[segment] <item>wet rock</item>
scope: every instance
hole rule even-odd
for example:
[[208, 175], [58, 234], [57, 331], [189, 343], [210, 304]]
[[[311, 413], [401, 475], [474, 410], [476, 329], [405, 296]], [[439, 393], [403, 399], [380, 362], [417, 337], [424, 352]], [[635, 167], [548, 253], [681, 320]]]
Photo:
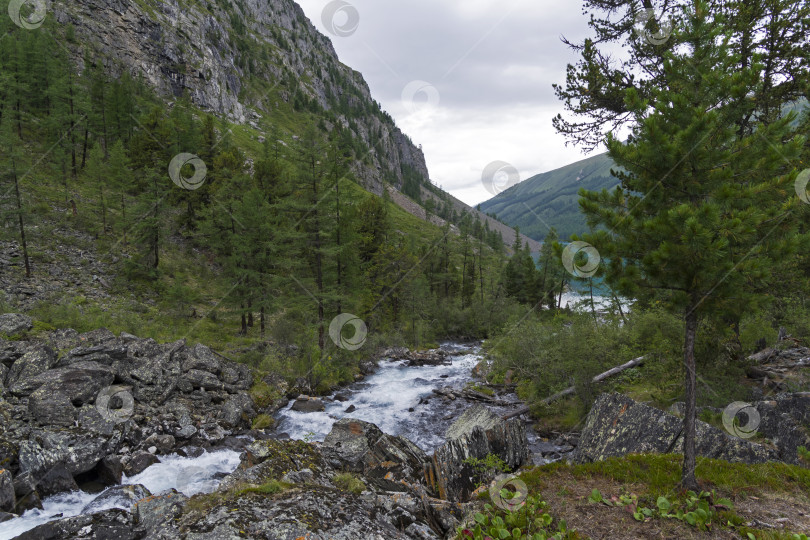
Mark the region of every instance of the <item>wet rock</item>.
[[34, 491], [33, 491], [17, 497], [17, 501], [15, 511], [15, 513], [21, 515], [27, 511], [33, 509], [44, 509], [39, 495]]
[[120, 456], [107, 456], [100, 461], [95, 470], [99, 481], [106, 485], [115, 485], [121, 483], [123, 474], [123, 464]]
[[2, 523], [18, 517], [16, 514], [0, 511], [0, 523]]
[[306, 413], [315, 412], [325, 411], [325, 405], [320, 399], [307, 396], [299, 396], [292, 406], [292, 410]]
[[464, 461], [471, 458], [483, 459], [492, 454], [504, 461], [513, 471], [528, 461], [529, 453], [528, 441], [523, 423], [517, 419], [505, 421], [482, 405], [474, 405], [462, 414], [448, 429], [445, 436], [448, 441], [435, 451], [429, 471], [429, 478], [435, 485], [440, 498], [450, 501], [466, 501], [475, 489], [480, 475], [473, 467]]
[[33, 328], [33, 323], [31, 318], [23, 314], [15, 313], [8, 313], [0, 315], [0, 334], [4, 334], [7, 336], [15, 336]]
[[113, 509], [93, 514], [86, 514], [57, 520], [36, 527], [18, 536], [14, 540], [89, 540], [139, 540], [143, 536], [135, 530], [134, 518], [127, 510]]
[[322, 444], [324, 454], [333, 464], [361, 474], [377, 487], [390, 491], [405, 491], [409, 485], [421, 482], [424, 478], [424, 468], [428, 461], [427, 454], [405, 437], [396, 437], [383, 433], [376, 425], [356, 419], [344, 418], [335, 423]]
[[[596, 401], [586, 420], [574, 461], [579, 462], [600, 461], [610, 457], [622, 456], [631, 453], [682, 453], [682, 420], [657, 409], [637, 402], [626, 396], [614, 393], [601, 395]], [[731, 462], [760, 463], [779, 460], [778, 454], [773, 450], [752, 442], [731, 436], [720, 430], [698, 420], [696, 431], [696, 451], [699, 456], [725, 460]]]
[[65, 466], [60, 464], [55, 466], [45, 473], [38, 481], [36, 485], [37, 493], [42, 497], [46, 497], [63, 492], [78, 491], [79, 488], [73, 477], [69, 472]]
[[357, 408], [353, 405], [351, 405], [347, 408], [346, 408], [344, 412], [347, 413], [351, 413], [355, 411], [356, 409]]
[[16, 496], [11, 472], [5, 469], [0, 469], [0, 512], [14, 512], [16, 505]]
[[162, 538], [171, 539], [179, 537], [173, 526], [173, 521], [183, 513], [183, 506], [187, 500], [186, 496], [173, 489], [167, 493], [144, 498], [136, 502], [132, 509], [133, 515], [138, 528], [146, 533], [147, 538], [154, 539]]
[[151, 496], [151, 492], [142, 485], [138, 484], [134, 485], [121, 485], [108, 488], [101, 493], [81, 510], [80, 514], [89, 514], [103, 510], [113, 505], [117, 508], [129, 510], [139, 501], [144, 498]]
[[148, 452], [139, 452], [139, 453], [132, 455], [129, 459], [124, 462], [124, 472], [127, 477], [132, 477], [142, 472], [150, 466], [160, 462], [160, 460], [154, 455]]

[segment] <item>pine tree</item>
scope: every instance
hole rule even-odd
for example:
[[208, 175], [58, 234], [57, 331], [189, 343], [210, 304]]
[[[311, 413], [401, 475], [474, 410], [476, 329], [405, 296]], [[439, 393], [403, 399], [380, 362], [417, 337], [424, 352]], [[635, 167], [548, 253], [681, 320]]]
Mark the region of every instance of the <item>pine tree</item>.
[[682, 314], [685, 322], [684, 347], [686, 405], [684, 417], [684, 459], [681, 484], [687, 489], [698, 490], [695, 474], [696, 344], [700, 323], [743, 308], [752, 309], [763, 299], [755, 288], [768, 281], [775, 263], [798, 247], [797, 220], [794, 211], [799, 202], [792, 194], [793, 164], [803, 141], [791, 138], [789, 118], [756, 126], [756, 135], [740, 134], [739, 126], [746, 109], [736, 106], [736, 98], [754, 93], [763, 82], [760, 77], [762, 66], [756, 63], [742, 70], [728, 38], [731, 31], [728, 21], [711, 10], [706, 2], [698, 1], [679, 18], [673, 40], [682, 45], [663, 54], [662, 72], [666, 74], [666, 84], [649, 90], [650, 101], [631, 88], [624, 96], [636, 123], [628, 142], [608, 134], [609, 155], [627, 172], [613, 172], [622, 182], [614, 192], [581, 192], [581, 205], [590, 226], [604, 228], [586, 237], [609, 262], [606, 272], [607, 281], [624, 295], [653, 296], [674, 312]]

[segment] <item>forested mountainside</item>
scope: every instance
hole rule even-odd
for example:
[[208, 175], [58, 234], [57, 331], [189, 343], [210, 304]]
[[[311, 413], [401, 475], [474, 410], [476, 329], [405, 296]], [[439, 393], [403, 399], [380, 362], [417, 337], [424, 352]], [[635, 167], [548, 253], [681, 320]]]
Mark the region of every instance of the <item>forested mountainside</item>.
[[423, 154], [396, 126], [391, 118], [372, 97], [362, 75], [341, 63], [329, 39], [317, 31], [293, 0], [213, 1], [112, 1], [83, 0], [53, 2], [53, 16], [61, 27], [72, 28], [73, 37], [64, 44], [73, 61], [83, 70], [86, 62], [97, 64], [113, 79], [125, 73], [135, 78], [141, 77], [164, 98], [175, 99], [186, 94], [192, 103], [202, 109], [263, 131], [273, 125], [283, 131], [297, 133], [302, 115], [315, 117], [328, 124], [342, 124], [357, 146], [359, 156], [353, 170], [365, 187], [378, 194], [382, 193], [382, 181], [389, 180], [402, 190], [405, 179], [403, 170], [414, 169], [413, 181], [427, 182], [428, 173]]
[[[276, 369], [290, 376], [306, 374], [315, 386], [349, 379], [365, 351], [346, 350], [326, 332], [336, 314], [352, 313], [365, 322], [371, 340], [422, 346], [447, 336], [484, 337], [502, 325], [516, 305], [502, 285], [506, 251], [515, 243], [511, 231], [457, 202], [429, 182], [423, 155], [372, 98], [361, 76], [339, 62], [328, 39], [317, 33], [294, 2], [183, 4], [149, 2], [100, 4], [92, 1], [50, 4], [42, 25], [27, 29], [2, 18], [0, 36], [0, 164], [4, 170], [0, 230], [0, 309], [29, 312], [46, 328], [70, 325], [80, 330], [103, 326], [168, 340], [183, 336], [224, 347], [235, 347], [258, 363], [281, 360]], [[429, 218], [419, 204], [430, 199], [434, 204]], [[329, 357], [313, 370], [314, 358]]]

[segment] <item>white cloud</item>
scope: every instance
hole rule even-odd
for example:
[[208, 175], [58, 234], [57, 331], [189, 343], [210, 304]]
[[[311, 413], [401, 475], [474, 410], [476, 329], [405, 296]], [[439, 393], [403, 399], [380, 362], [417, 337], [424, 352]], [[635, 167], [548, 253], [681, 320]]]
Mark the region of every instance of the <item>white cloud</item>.
[[[331, 37], [342, 62], [363, 73], [374, 96], [418, 145], [422, 143], [433, 182], [472, 205], [492, 197], [481, 184], [482, 169], [496, 159], [513, 164], [524, 178], [562, 166], [584, 157], [578, 148], [566, 147], [564, 138], [553, 130], [551, 119], [564, 109], [553, 93], [552, 83], [564, 83], [565, 66], [577, 58], [560, 40], [561, 35], [578, 40], [588, 32], [579, 4], [570, 0], [410, 0], [406, 2], [383, 2], [379, 0], [349, 0], [361, 15], [358, 30], [350, 37]], [[402, 94], [407, 85], [416, 80], [430, 83], [438, 90], [439, 102], [436, 108], [409, 107], [402, 102]], [[308, 17], [324, 33], [320, 15], [329, 0], [298, 0]], [[418, 93], [419, 100], [431, 99], [428, 92]]]

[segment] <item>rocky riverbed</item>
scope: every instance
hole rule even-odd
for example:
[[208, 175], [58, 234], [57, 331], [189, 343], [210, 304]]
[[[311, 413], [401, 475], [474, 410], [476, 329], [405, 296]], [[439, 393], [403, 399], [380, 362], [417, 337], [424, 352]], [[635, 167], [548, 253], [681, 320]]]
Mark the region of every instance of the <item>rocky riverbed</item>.
[[[245, 365], [233, 363], [203, 345], [181, 341], [163, 344], [126, 334], [117, 335], [103, 329], [84, 334], [66, 328], [32, 340], [0, 340], [0, 538], [223, 538], [221, 531], [233, 526], [230, 506], [245, 508], [242, 527], [254, 528], [284, 513], [291, 532], [320, 531], [324, 538], [355, 538], [357, 530], [375, 530], [380, 538], [441, 538], [465, 517], [461, 509], [473, 489], [486, 478], [463, 461], [496, 453], [513, 468], [532, 462], [524, 421], [501, 422], [498, 413], [479, 406], [482, 401], [502, 411], [518, 405], [515, 395], [488, 396], [467, 387], [480, 356], [477, 346], [447, 344], [437, 351], [416, 354], [403, 350], [388, 350], [377, 367], [369, 366], [365, 379], [326, 398], [296, 398], [279, 412], [278, 431], [250, 430], [254, 416], [277, 408], [282, 402], [260, 411], [249, 395], [254, 375]], [[32, 319], [20, 314], [0, 315], [0, 335], [25, 335], [32, 327]], [[261, 498], [246, 496], [269, 482], [278, 482], [287, 498]], [[364, 487], [360, 494], [345, 491], [335, 477], [349, 472]], [[317, 506], [324, 520], [314, 525], [304, 520]], [[332, 513], [347, 507], [351, 513], [332, 525]], [[209, 509], [203, 517], [193, 513], [201, 504]], [[335, 506], [325, 509], [322, 501], [334, 499]], [[313, 443], [282, 439], [290, 439], [312, 438]], [[291, 392], [280, 382], [279, 393]]]

